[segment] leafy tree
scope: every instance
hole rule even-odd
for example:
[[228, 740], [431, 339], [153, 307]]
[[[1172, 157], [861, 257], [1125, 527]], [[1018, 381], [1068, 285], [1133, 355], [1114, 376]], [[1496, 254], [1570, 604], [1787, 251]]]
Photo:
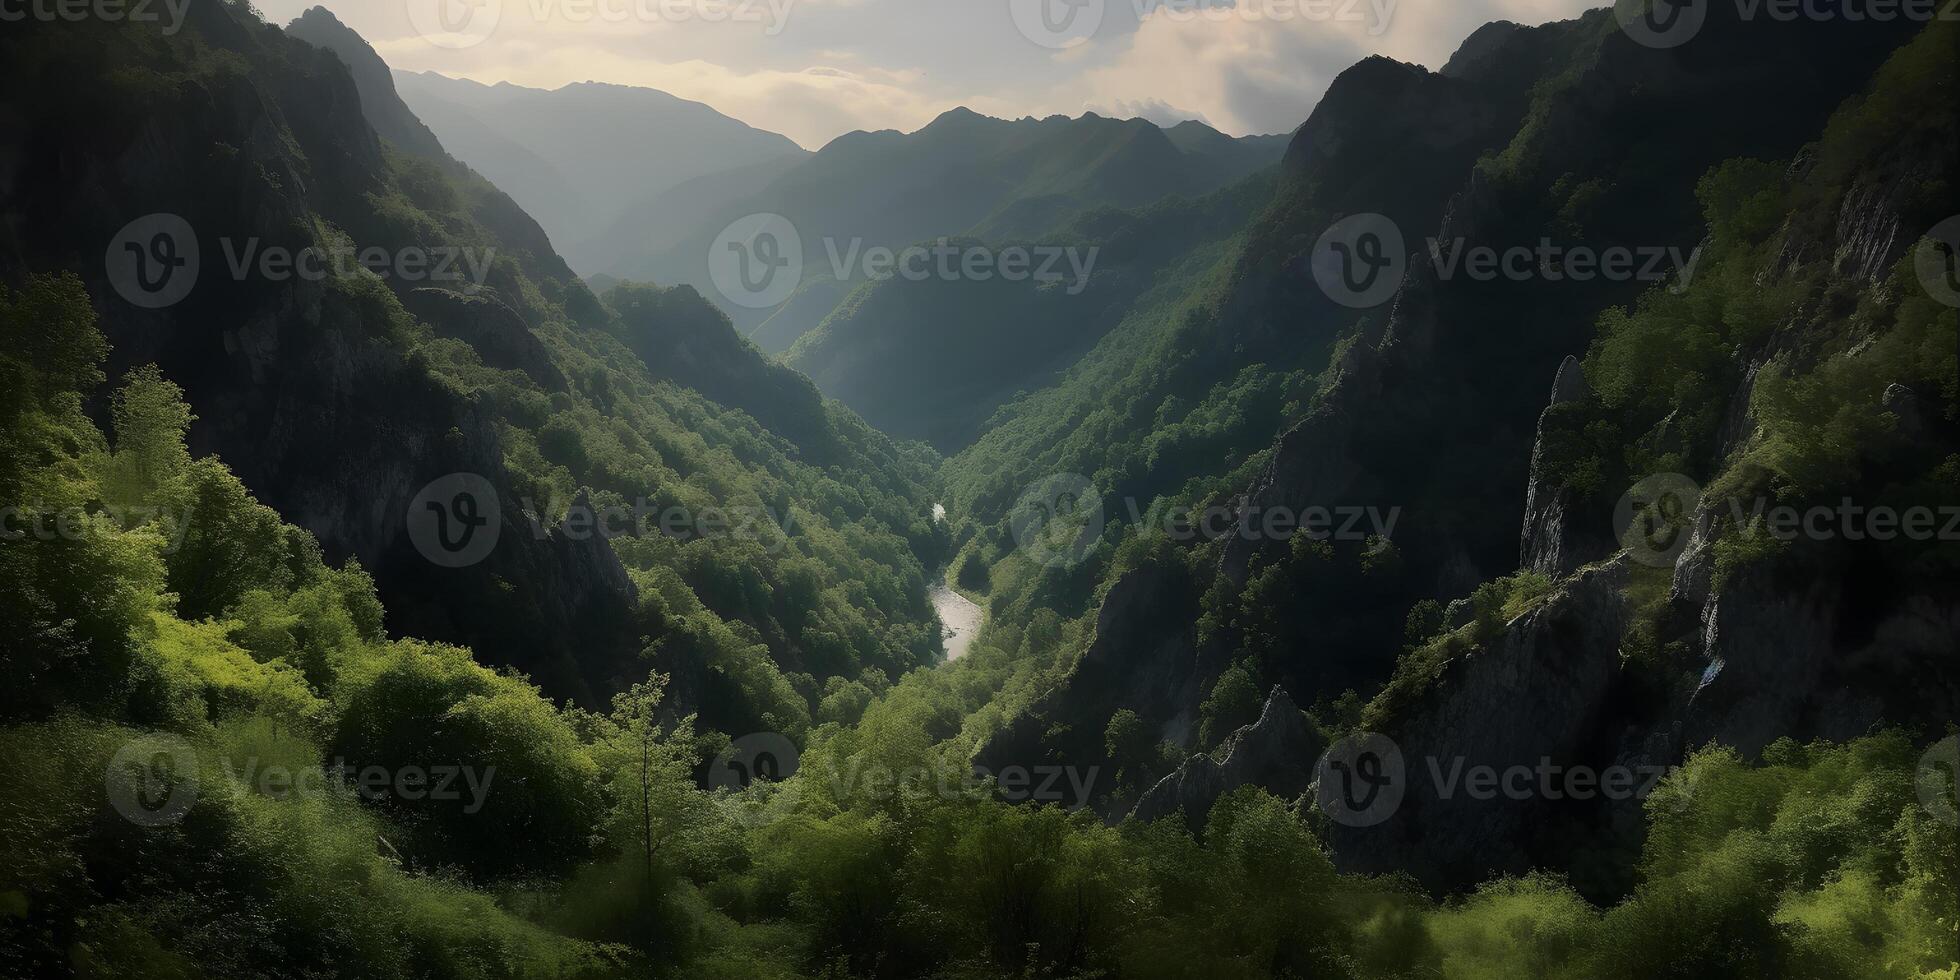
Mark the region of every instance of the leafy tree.
[[1261, 705], [1261, 695], [1248, 665], [1240, 663], [1221, 673], [1200, 708], [1199, 743], [1208, 748], [1217, 746], [1227, 735], [1257, 720]]

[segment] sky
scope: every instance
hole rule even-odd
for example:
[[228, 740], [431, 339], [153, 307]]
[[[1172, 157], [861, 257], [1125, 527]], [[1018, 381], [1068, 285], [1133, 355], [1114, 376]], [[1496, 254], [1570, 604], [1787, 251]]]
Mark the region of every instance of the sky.
[[255, 0], [268, 21], [285, 24], [312, 6], [324, 6], [371, 42], [391, 67], [544, 88], [588, 80], [651, 87], [699, 102], [814, 149], [851, 130], [915, 130], [955, 105], [1003, 118], [1095, 112], [1164, 123], [1196, 118], [1232, 135], [1289, 132], [1305, 120], [1332, 77], [1371, 53], [1437, 68], [1482, 23], [1500, 19], [1532, 24], [1569, 18], [1606, 0], [637, 0]]

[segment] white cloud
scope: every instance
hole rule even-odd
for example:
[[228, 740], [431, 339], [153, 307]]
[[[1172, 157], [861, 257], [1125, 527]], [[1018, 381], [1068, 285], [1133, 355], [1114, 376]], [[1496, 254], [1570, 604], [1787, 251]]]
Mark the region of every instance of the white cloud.
[[[1437, 69], [1473, 30], [1494, 19], [1536, 24], [1573, 15], [1593, 5], [1579, 0], [1487, 0], [1479, 4], [1444, 0], [1367, 0], [1354, 4], [1336, 2], [1310, 9], [1307, 0], [1247, 0], [1238, 7], [1197, 7], [1180, 3], [1146, 12], [1134, 33], [1095, 42], [1105, 49], [1101, 65], [1084, 69], [1077, 80], [1089, 104], [1116, 104], [1140, 98], [1167, 100], [1210, 120], [1216, 127], [1233, 134], [1288, 132], [1302, 123], [1334, 77], [1356, 62], [1375, 53]], [[1326, 10], [1326, 16], [1308, 16], [1308, 9]]]

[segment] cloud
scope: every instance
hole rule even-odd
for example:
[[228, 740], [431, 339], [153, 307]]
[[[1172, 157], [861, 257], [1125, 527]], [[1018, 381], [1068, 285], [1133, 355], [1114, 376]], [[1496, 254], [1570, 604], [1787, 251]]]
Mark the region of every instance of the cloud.
[[587, 80], [653, 88], [708, 105], [729, 116], [784, 135], [812, 149], [850, 130], [891, 128], [916, 129], [951, 105], [918, 90], [918, 72], [884, 70], [855, 65], [814, 65], [798, 70], [766, 69], [743, 71], [701, 60], [666, 63], [581, 45], [536, 46], [505, 50], [502, 60], [463, 64], [452, 58], [437, 59], [433, 67], [423, 58], [419, 38], [376, 46], [389, 65], [410, 70], [434, 70], [487, 83], [502, 81], [547, 89]]
[[710, 22], [676, 13], [751, 0], [499, 0], [498, 29], [481, 44], [458, 50], [440, 48], [415, 32], [407, 5], [441, 0], [256, 0], [269, 20], [282, 24], [316, 3], [326, 6], [371, 42], [392, 67], [545, 88], [589, 80], [652, 87], [701, 103], [814, 148], [852, 129], [915, 129], [956, 104], [1005, 118], [1093, 112], [1171, 122], [1197, 118], [1233, 135], [1288, 132], [1304, 121], [1334, 75], [1375, 53], [1436, 67], [1479, 25], [1495, 18], [1534, 23], [1573, 15], [1598, 0], [1108, 0], [1095, 39], [1061, 52], [1040, 47], [1018, 31], [1006, 0], [753, 0], [759, 22]]
[[1084, 107], [1084, 111], [1119, 119], [1141, 118], [1161, 127], [1169, 128], [1183, 122], [1193, 120], [1212, 126], [1210, 121], [1201, 113], [1176, 107], [1160, 99], [1145, 98], [1140, 100], [1118, 99], [1111, 103], [1089, 102]]
[[1483, 24], [1498, 18], [1536, 24], [1577, 14], [1593, 4], [1578, 0], [1483, 0], [1477, 3], [1442, 0], [1365, 0], [1316, 4], [1308, 0], [1245, 0], [1234, 7], [1179, 0], [1158, 0], [1127, 36], [1099, 39], [1091, 45], [1104, 48], [1099, 64], [1083, 69], [1076, 82], [1090, 104], [1120, 104], [1127, 100], [1170, 100], [1232, 134], [1289, 132], [1305, 120], [1334, 76], [1372, 53], [1438, 68], [1467, 36]]

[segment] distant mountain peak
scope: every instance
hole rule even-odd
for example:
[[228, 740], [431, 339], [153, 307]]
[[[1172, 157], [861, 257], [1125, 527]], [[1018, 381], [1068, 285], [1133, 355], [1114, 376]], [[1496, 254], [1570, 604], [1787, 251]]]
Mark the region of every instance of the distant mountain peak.
[[316, 6], [305, 11], [285, 28], [288, 35], [333, 53], [348, 67], [360, 95], [364, 114], [377, 134], [405, 152], [430, 159], [447, 160], [448, 155], [436, 136], [403, 102], [396, 88], [391, 70], [363, 37], [343, 23], [325, 7]]

